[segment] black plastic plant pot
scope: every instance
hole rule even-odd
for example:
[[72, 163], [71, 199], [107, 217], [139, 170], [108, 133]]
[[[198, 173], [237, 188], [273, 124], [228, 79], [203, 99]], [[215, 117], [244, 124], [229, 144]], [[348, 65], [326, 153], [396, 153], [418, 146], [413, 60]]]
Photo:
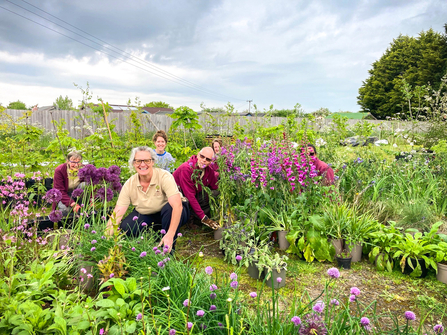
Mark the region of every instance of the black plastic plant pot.
[[[418, 278], [425, 278], [428, 274], [428, 270], [424, 259], [417, 259], [420, 265], [422, 273]], [[409, 259], [407, 259], [406, 262], [404, 270], [404, 274], [410, 275], [414, 270], [409, 264]], [[417, 265], [416, 259], [411, 259], [412, 264], [415, 269]]]
[[27, 189], [33, 187], [35, 184], [35, 180], [31, 179], [26, 179], [25, 181], [25, 185]]
[[344, 269], [351, 269], [351, 264], [352, 258], [346, 258], [336, 257], [337, 261], [338, 267], [342, 267]]
[[49, 190], [53, 188], [53, 178], [45, 178], [45, 183], [44, 183], [46, 190]]

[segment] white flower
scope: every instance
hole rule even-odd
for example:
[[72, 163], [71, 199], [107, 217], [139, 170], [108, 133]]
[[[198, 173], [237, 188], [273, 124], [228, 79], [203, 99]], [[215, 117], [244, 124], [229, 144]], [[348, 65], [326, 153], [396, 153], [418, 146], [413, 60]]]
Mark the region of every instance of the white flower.
[[163, 291], [171, 290], [170, 289], [170, 288], [168, 285], [167, 287], [163, 287], [162, 290]]
[[395, 143], [394, 142], [393, 147], [397, 147], [397, 144]]
[[323, 146], [327, 143], [321, 138], [318, 138], [315, 143], [316, 146], [319, 147]]

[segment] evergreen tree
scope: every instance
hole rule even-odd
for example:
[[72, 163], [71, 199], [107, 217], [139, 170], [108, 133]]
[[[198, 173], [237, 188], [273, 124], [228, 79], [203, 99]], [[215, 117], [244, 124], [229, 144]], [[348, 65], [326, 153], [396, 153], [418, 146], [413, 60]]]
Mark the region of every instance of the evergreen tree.
[[[441, 80], [447, 69], [447, 34], [440, 34], [431, 29], [426, 32], [422, 31], [418, 37], [400, 36], [394, 40], [381, 58], [372, 64], [372, 68], [369, 72], [370, 76], [364, 81], [362, 86], [359, 90], [358, 102], [364, 112], [369, 112], [380, 120], [388, 116], [393, 117], [398, 113], [405, 113], [407, 117], [411, 114], [408, 108], [412, 105], [417, 106], [420, 102], [420, 95], [407, 91], [411, 88], [420, 91], [424, 86], [430, 84], [435, 90], [439, 87]], [[410, 104], [407, 98], [410, 97]]]

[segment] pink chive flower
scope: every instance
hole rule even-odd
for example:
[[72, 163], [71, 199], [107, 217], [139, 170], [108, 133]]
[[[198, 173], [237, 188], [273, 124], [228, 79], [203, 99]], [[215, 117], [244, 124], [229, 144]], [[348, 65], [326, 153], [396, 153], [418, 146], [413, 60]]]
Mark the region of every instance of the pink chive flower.
[[232, 281], [230, 284], [231, 287], [235, 289], [236, 288], [238, 287], [238, 282], [236, 281]]
[[205, 268], [205, 270], [206, 274], [211, 275], [213, 272], [213, 270], [211, 266], [209, 266]]
[[257, 297], [257, 293], [256, 292], [252, 292], [249, 294], [251, 298], [256, 298]]
[[356, 296], [360, 295], [360, 290], [356, 287], [352, 287], [350, 291], [350, 293]]
[[205, 314], [206, 313], [202, 310], [198, 310], [196, 314], [198, 316], [203, 317]]
[[230, 274], [230, 279], [235, 280], [237, 280], [237, 274], [233, 272], [233, 273]]
[[90, 249], [92, 253], [93, 252], [96, 250], [96, 247], [93, 247]]
[[406, 319], [409, 320], [415, 320], [416, 318], [416, 317], [415, 313], [414, 313], [410, 311], [406, 311], [405, 314], [404, 313]]
[[349, 300], [351, 302], [357, 301], [356, 300], [356, 296], [354, 295], [350, 295]]
[[340, 273], [338, 269], [336, 268], [330, 268], [327, 272], [328, 275], [332, 278], [336, 279], [340, 277]]
[[301, 324], [301, 320], [298, 316], [294, 316], [293, 318], [292, 316], [291, 322], [294, 323], [295, 327], [299, 326]]
[[184, 300], [183, 304], [185, 308], [186, 307], [189, 305], [189, 299], [185, 299], [187, 300]]
[[138, 216], [134, 216], [133, 219], [133, 221], [137, 221], [138, 220]]
[[279, 277], [275, 280], [279, 283], [283, 282], [282, 281], [282, 278], [280, 277]]

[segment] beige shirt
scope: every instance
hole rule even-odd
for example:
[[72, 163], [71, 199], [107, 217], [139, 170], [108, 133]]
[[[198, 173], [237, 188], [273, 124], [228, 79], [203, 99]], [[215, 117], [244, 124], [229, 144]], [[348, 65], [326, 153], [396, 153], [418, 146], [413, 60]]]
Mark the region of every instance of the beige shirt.
[[173, 176], [167, 171], [157, 168], [153, 168], [153, 174], [149, 186], [145, 192], [143, 192], [143, 188], [140, 183], [138, 174], [135, 174], [129, 178], [123, 186], [116, 205], [119, 206], [129, 206], [131, 203], [140, 214], [151, 214], [160, 212], [163, 206], [168, 202], [168, 198], [176, 194], [180, 194]]
[[[77, 175], [78, 170], [69, 170], [71, 169], [67, 166], [68, 184], [68, 192], [72, 193], [71, 192], [80, 184], [79, 178]], [[76, 172], [76, 176], [72, 175]]]

